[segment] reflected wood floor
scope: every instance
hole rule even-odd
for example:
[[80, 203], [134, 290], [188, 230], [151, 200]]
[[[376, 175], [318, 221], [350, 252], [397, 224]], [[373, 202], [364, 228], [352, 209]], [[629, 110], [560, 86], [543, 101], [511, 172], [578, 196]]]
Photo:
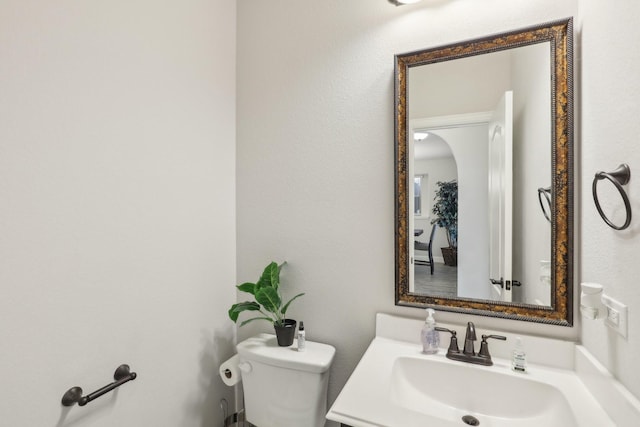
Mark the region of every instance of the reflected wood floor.
[[449, 266], [439, 263], [434, 263], [434, 275], [430, 274], [430, 266], [414, 265], [414, 284], [416, 293], [426, 294], [430, 296], [446, 297], [450, 298], [457, 297], [457, 267]]

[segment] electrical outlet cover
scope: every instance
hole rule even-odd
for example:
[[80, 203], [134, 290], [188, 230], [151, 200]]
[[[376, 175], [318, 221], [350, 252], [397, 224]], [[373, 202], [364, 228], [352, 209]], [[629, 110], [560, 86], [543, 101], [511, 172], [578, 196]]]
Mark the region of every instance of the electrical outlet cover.
[[612, 298], [606, 295], [602, 295], [602, 302], [607, 308], [607, 314], [604, 321], [607, 326], [613, 329], [625, 338], [627, 338], [628, 322], [628, 306], [627, 306]]

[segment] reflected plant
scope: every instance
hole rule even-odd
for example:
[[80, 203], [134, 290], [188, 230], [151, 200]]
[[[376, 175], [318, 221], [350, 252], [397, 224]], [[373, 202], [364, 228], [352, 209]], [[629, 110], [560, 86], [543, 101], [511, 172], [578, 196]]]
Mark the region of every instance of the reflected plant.
[[445, 229], [449, 246], [456, 249], [457, 245], [458, 195], [458, 182], [454, 180], [447, 182], [437, 181], [438, 189], [434, 198], [435, 202], [431, 211], [437, 216], [432, 222]]

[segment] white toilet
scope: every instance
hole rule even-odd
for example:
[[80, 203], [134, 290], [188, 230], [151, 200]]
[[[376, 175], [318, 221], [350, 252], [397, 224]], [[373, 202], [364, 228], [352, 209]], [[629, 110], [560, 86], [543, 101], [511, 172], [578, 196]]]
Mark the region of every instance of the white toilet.
[[237, 349], [244, 393], [245, 411], [246, 420], [258, 427], [323, 427], [325, 423], [329, 371], [336, 349], [330, 345], [306, 341], [306, 350], [298, 353], [295, 341], [292, 347], [278, 347], [275, 335], [259, 334], [238, 344]]

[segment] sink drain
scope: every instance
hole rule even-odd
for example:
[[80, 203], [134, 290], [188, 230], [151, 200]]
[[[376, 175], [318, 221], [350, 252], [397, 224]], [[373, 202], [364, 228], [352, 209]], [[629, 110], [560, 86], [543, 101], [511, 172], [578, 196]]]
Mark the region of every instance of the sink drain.
[[475, 417], [470, 415], [466, 415], [462, 417], [462, 421], [466, 424], [470, 426], [478, 426], [480, 425], [480, 421]]

